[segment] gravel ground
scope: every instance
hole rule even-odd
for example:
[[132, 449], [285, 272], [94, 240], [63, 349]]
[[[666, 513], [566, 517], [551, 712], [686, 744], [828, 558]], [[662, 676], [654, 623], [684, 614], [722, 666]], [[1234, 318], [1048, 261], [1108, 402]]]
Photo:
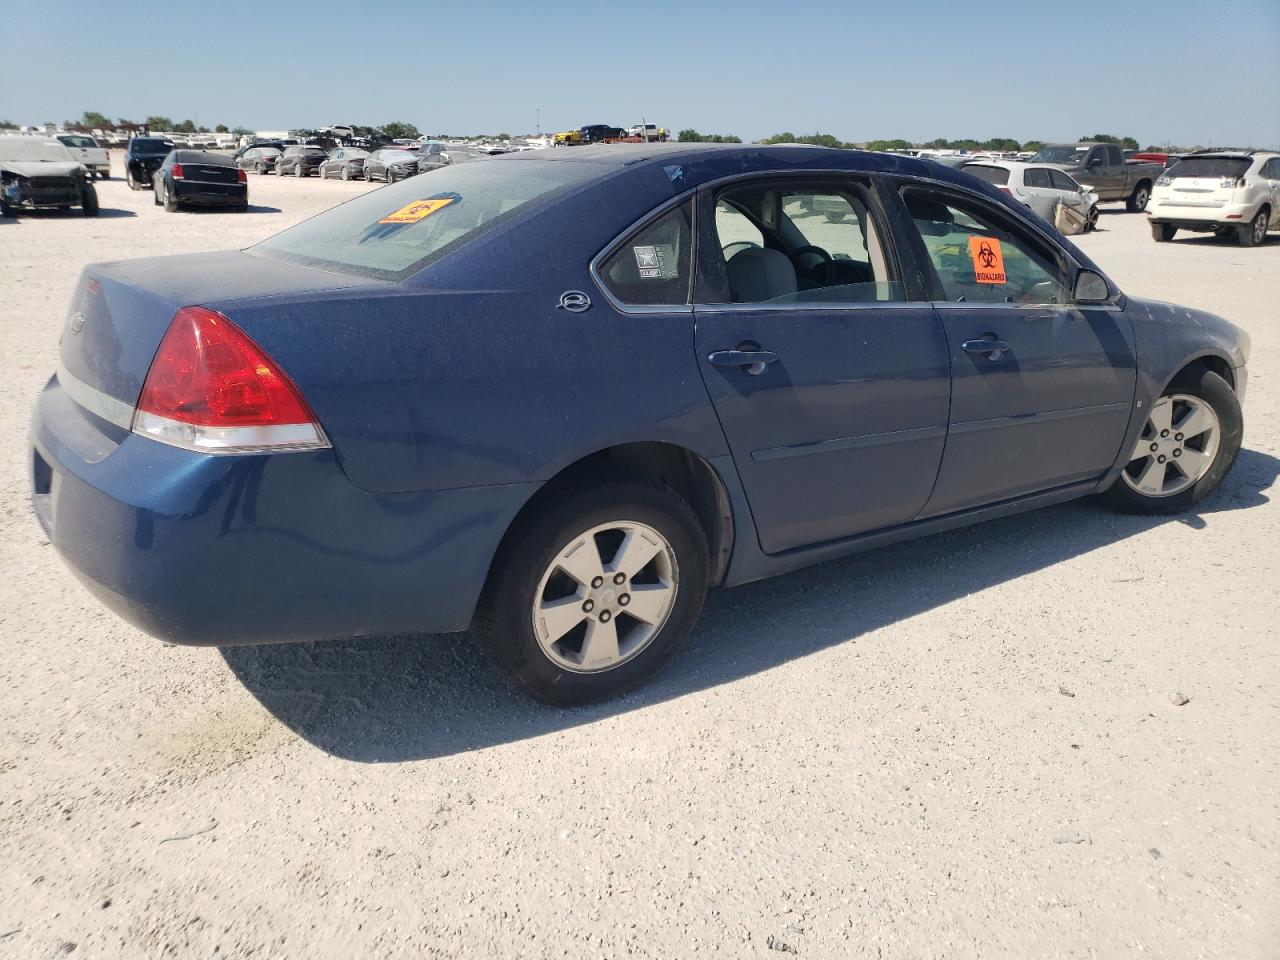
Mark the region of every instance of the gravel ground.
[[3, 586], [0, 958], [567, 956], [739, 957], [1274, 957], [1280, 949], [1280, 649], [1280, 514], [1272, 503], [1280, 447], [1280, 241], [1250, 251], [1204, 238], [1154, 245], [1141, 216], [1109, 211], [1082, 244], [1127, 291], [1214, 310], [1248, 327], [1255, 339], [1244, 451], [1223, 489], [1193, 515], [1163, 520], [1117, 516], [1080, 502], [880, 551], [714, 595], [690, 645], [658, 681], [624, 700], [588, 709], [546, 710], [509, 692], [465, 637], [401, 638], [227, 651], [165, 647], [110, 616], [74, 581], [45, 542], [28, 506], [26, 431], [31, 403], [54, 364], [59, 329], [79, 269], [90, 261], [242, 246], [367, 188], [366, 184], [252, 178], [253, 212], [167, 214], [117, 180], [99, 184], [103, 216], [45, 215], [0, 222], [0, 331], [7, 346], [0, 398]]

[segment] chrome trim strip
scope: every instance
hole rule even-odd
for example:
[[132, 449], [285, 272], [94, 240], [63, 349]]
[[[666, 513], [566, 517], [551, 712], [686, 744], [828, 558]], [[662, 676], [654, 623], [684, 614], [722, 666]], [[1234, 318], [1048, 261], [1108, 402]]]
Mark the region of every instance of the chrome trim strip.
[[1057, 410], [1016, 416], [958, 423], [953, 423], [950, 427], [950, 433], [957, 434], [975, 432], [1015, 425], [1041, 423], [1078, 416], [1089, 416], [1123, 411], [1127, 414], [1131, 409], [1131, 404], [1121, 402], [1102, 405]]
[[126, 430], [131, 429], [135, 410], [134, 406], [109, 395], [89, 385], [73, 375], [59, 362], [56, 377], [63, 390], [78, 404], [91, 413]]
[[939, 425], [843, 438], [758, 450], [751, 453], [752, 459], [759, 462], [790, 458], [800, 456], [911, 441], [931, 439], [946, 436], [947, 429], [945, 425]]
[[293, 452], [328, 448], [330, 444], [323, 432], [316, 424], [288, 424], [267, 426], [215, 427], [196, 425], [175, 420], [138, 410], [134, 421], [133, 432], [141, 436], [198, 453], [222, 455]]

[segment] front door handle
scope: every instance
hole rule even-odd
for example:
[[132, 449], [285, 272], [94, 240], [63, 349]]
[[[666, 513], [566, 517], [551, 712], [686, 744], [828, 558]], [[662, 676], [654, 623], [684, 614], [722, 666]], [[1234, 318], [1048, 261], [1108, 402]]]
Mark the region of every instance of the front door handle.
[[989, 361], [998, 361], [1002, 355], [1010, 349], [1007, 342], [995, 339], [982, 338], [964, 341], [961, 345], [961, 349], [968, 353], [984, 354]]
[[758, 375], [764, 372], [768, 365], [778, 361], [778, 355], [770, 351], [764, 350], [744, 350], [734, 349], [716, 351], [709, 354], [707, 358], [710, 363], [717, 366], [736, 367], [750, 375]]

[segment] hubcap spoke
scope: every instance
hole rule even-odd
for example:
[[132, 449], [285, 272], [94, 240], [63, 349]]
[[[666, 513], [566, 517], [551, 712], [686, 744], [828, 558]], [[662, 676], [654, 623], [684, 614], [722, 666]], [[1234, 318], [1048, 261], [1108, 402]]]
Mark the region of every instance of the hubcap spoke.
[[582, 607], [583, 602], [579, 594], [564, 599], [541, 603], [537, 615], [541, 621], [543, 628], [542, 636], [549, 642], [558, 641], [581, 622], [587, 616]]
[[1139, 474], [1134, 483], [1138, 490], [1149, 495], [1162, 493], [1167, 470], [1166, 463], [1161, 463], [1153, 456]]
[[617, 630], [615, 621], [602, 622], [596, 619], [589, 620], [585, 638], [582, 646], [581, 663], [583, 667], [605, 666], [619, 659], [619, 647]]
[[633, 585], [630, 592], [630, 601], [625, 609], [628, 615], [651, 625], [657, 625], [661, 620], [667, 611], [673, 591], [672, 586], [665, 584]]
[[1213, 458], [1209, 454], [1189, 448], [1183, 448], [1179, 458], [1175, 461], [1179, 468], [1190, 481], [1196, 481], [1206, 472]]
[[585, 587], [590, 587], [593, 579], [603, 575], [603, 565], [593, 536], [587, 535], [562, 555], [557, 562], [559, 567]]
[[1203, 406], [1194, 405], [1189, 408], [1176, 425], [1172, 429], [1176, 432], [1182, 433], [1186, 441], [1199, 436], [1214, 425], [1211, 416]]
[[1140, 437], [1136, 444], [1130, 459], [1130, 463], [1152, 456], [1152, 452], [1149, 448], [1153, 442], [1151, 438], [1146, 438]]
[[1168, 397], [1162, 397], [1152, 408], [1149, 421], [1158, 436], [1161, 431], [1171, 429], [1172, 409], [1172, 400]]
[[665, 545], [654, 536], [641, 529], [634, 528], [628, 530], [623, 541], [609, 566], [610, 572], [621, 572], [629, 578], [633, 577], [651, 561]]

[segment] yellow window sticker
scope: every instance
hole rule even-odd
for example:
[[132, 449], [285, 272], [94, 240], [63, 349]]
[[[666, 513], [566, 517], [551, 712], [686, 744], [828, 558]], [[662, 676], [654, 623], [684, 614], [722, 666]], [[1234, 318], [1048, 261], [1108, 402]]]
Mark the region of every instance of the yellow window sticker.
[[417, 222], [455, 202], [456, 197], [438, 197], [422, 200], [417, 200], [412, 202], [381, 219], [379, 223], [388, 224]]

